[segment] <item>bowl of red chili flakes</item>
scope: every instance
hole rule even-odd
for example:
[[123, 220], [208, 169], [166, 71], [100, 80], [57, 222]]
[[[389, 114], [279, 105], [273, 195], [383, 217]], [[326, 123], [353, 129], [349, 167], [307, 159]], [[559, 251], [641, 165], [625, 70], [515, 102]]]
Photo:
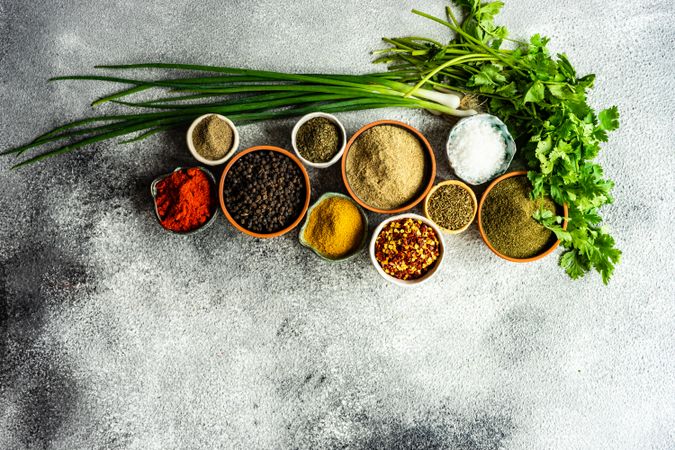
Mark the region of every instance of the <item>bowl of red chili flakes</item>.
[[426, 218], [416, 214], [402, 214], [383, 221], [375, 230], [370, 245], [370, 252], [371, 260], [380, 275], [389, 281], [400, 286], [411, 287], [425, 282], [435, 274], [440, 266], [444, 255], [444, 243], [441, 231], [435, 224]]

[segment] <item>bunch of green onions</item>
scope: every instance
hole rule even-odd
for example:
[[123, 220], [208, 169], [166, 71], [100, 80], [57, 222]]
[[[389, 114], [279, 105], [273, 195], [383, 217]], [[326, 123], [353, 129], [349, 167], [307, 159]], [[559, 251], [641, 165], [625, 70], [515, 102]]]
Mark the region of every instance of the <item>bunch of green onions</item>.
[[[161, 69], [172, 72], [207, 72], [210, 76], [186, 78], [179, 77], [156, 80], [148, 80], [96, 75], [67, 76], [57, 77], [50, 80], [91, 80], [125, 84], [132, 86], [93, 101], [92, 107], [110, 102], [127, 107], [149, 109], [155, 111], [100, 116], [74, 121], [53, 129], [25, 145], [7, 150], [2, 154], [13, 154], [19, 157], [29, 150], [50, 146], [51, 148], [16, 164], [14, 168], [23, 166], [98, 142], [123, 136], [131, 136], [122, 142], [135, 142], [172, 127], [188, 123], [201, 114], [212, 113], [227, 115], [234, 123], [241, 124], [300, 115], [317, 111], [330, 113], [391, 107], [419, 108], [442, 114], [461, 116], [476, 114], [473, 110], [460, 110], [461, 94], [427, 89], [402, 82], [409, 74], [395, 71], [363, 75], [290, 74], [286, 73], [200, 65], [150, 63], [129, 65], [101, 66], [96, 68], [122, 71], [137, 69]], [[126, 97], [153, 89], [162, 89], [163, 94], [151, 100], [131, 102]]]

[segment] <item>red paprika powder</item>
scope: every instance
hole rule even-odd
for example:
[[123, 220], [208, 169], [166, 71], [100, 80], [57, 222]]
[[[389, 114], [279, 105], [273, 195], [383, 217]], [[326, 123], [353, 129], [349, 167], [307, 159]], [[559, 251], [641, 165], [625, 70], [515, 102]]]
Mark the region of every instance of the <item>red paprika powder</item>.
[[214, 213], [215, 200], [210, 178], [199, 168], [190, 168], [176, 171], [156, 184], [157, 193], [155, 201], [162, 225], [167, 229], [178, 232], [185, 232], [193, 230], [205, 223]]

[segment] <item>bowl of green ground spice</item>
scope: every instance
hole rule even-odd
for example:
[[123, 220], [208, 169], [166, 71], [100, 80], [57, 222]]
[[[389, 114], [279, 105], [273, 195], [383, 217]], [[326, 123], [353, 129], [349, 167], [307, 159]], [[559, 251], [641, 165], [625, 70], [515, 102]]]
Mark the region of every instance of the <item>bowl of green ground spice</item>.
[[190, 151], [195, 159], [204, 164], [211, 166], [219, 165], [224, 163], [232, 157], [238, 148], [239, 144], [239, 135], [233, 122], [226, 117], [219, 114], [212, 113], [200, 116], [195, 119], [187, 131], [187, 144]]
[[374, 212], [385, 214], [399, 213], [412, 208], [422, 201], [432, 188], [436, 172], [436, 163], [432, 148], [426, 138], [416, 129], [404, 123], [390, 120], [381, 120], [364, 126], [354, 134], [347, 144], [342, 159], [342, 174], [345, 185], [350, 195], [364, 208]]
[[314, 112], [302, 117], [293, 128], [291, 136], [293, 149], [299, 158], [305, 165], [316, 168], [328, 168], [341, 158], [345, 148], [346, 140], [346, 132], [344, 126], [335, 116], [320, 112]]
[[547, 197], [531, 199], [532, 187], [527, 177], [527, 171], [518, 171], [505, 174], [492, 182], [485, 191], [481, 199], [478, 210], [478, 223], [481, 236], [491, 251], [500, 257], [513, 262], [531, 262], [542, 258], [553, 252], [558, 246], [560, 242], [552, 231], [546, 228], [533, 218], [534, 211], [543, 209], [564, 217], [563, 230], [567, 228], [568, 210], [566, 205], [560, 206]]
[[474, 220], [477, 208], [477, 199], [472, 189], [464, 183], [458, 180], [448, 180], [435, 185], [425, 199], [424, 210], [426, 217], [433, 221], [442, 231], [448, 234], [457, 234], [466, 230]]

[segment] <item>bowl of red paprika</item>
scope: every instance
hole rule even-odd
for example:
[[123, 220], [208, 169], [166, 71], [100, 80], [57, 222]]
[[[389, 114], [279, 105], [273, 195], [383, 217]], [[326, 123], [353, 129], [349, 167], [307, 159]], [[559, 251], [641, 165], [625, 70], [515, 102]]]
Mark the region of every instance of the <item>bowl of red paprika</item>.
[[188, 168], [178, 167], [172, 172], [156, 178], [151, 184], [150, 189], [154, 204], [157, 220], [164, 229], [175, 234], [188, 235], [202, 231], [212, 224], [217, 216], [218, 208], [215, 177], [210, 171], [202, 167], [197, 166]]

